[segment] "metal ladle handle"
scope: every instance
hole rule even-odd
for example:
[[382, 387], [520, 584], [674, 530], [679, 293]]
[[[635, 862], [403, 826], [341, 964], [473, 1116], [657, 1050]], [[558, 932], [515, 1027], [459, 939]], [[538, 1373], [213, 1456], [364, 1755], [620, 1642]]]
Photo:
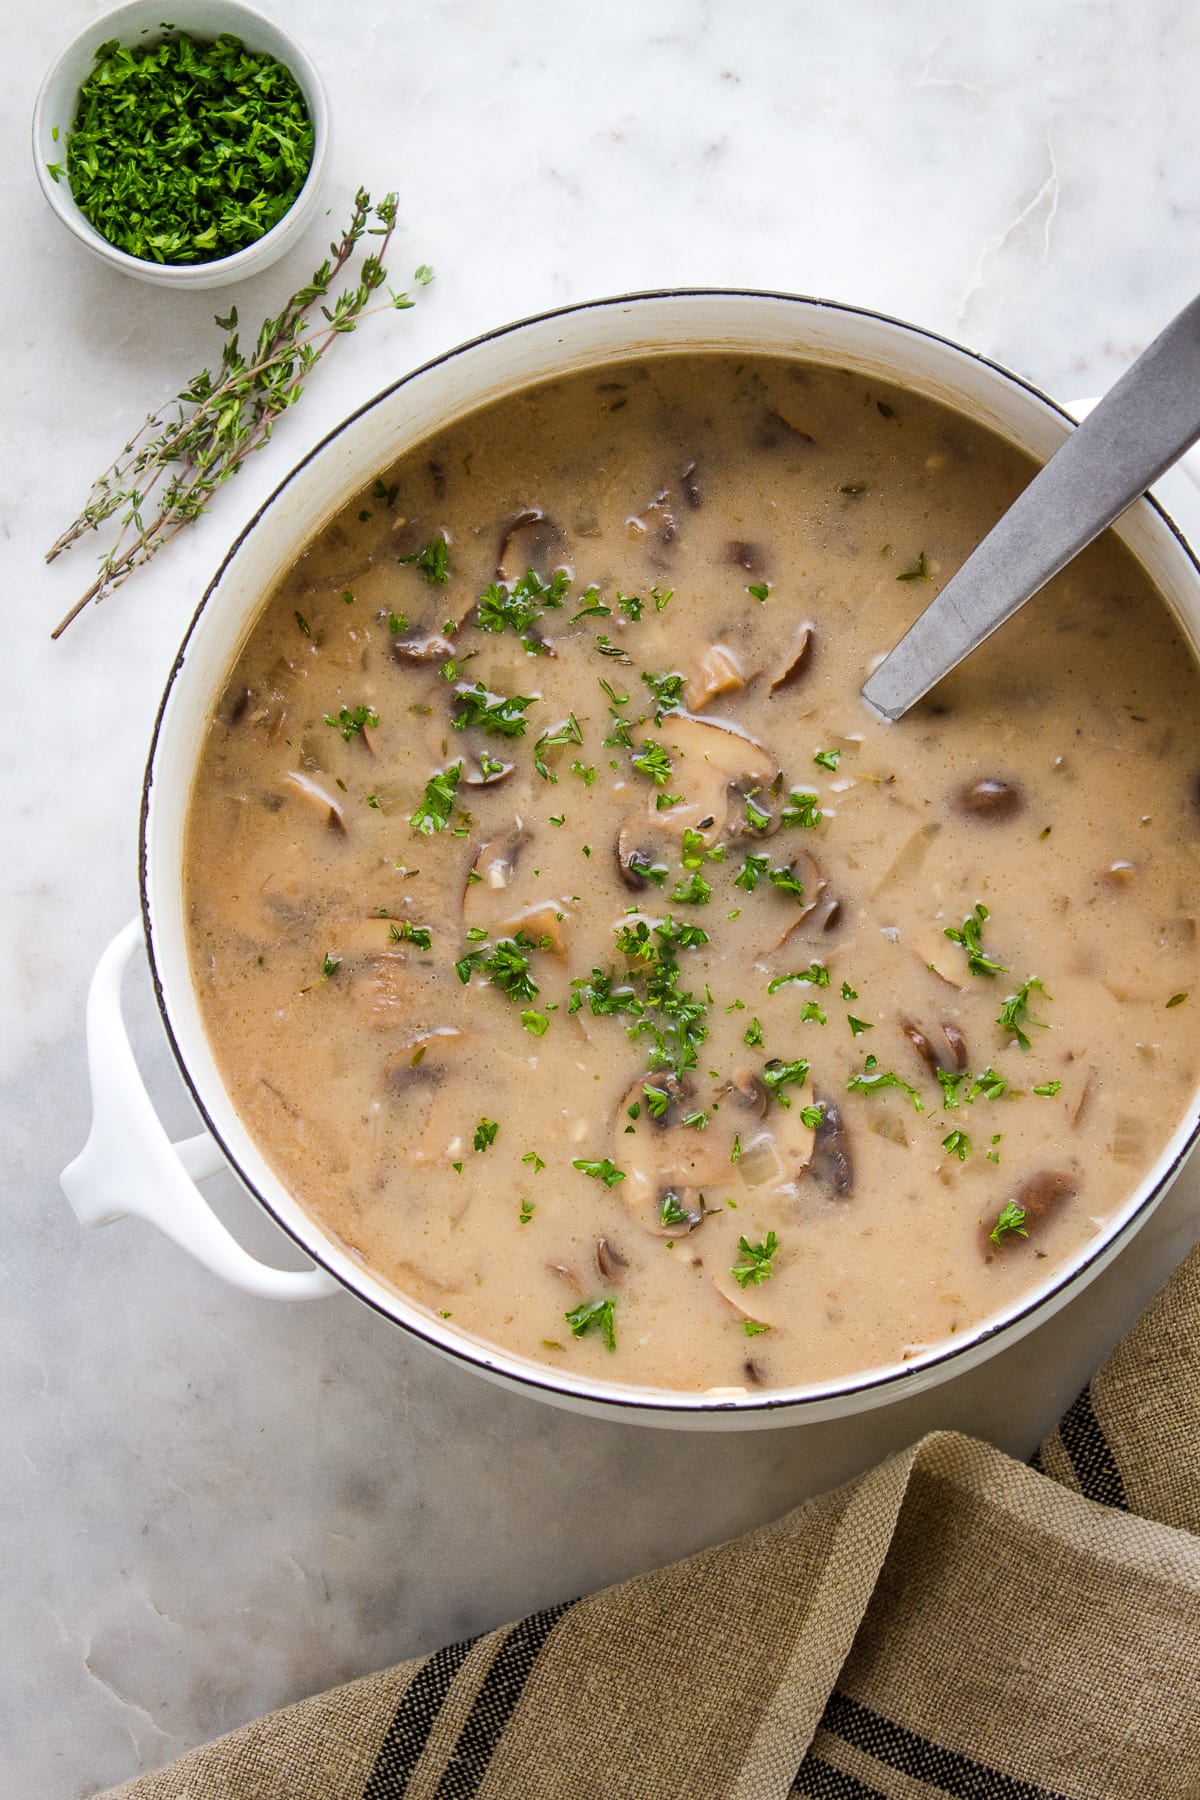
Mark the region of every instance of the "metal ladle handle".
[[1200, 438], [1200, 298], [1196, 298], [1166, 327], [1046, 464], [865, 683], [862, 696], [880, 715], [895, 722], [1109, 525]]

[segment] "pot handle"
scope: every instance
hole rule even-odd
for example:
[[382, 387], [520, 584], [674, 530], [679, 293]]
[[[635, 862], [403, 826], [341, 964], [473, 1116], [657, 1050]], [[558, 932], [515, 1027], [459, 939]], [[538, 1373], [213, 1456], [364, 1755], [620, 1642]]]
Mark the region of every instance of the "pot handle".
[[84, 1149], [61, 1174], [61, 1185], [79, 1221], [87, 1227], [106, 1225], [131, 1215], [152, 1223], [214, 1273], [249, 1294], [283, 1300], [321, 1298], [337, 1291], [340, 1284], [322, 1268], [285, 1272], [258, 1261], [237, 1242], [210, 1208], [195, 1183], [228, 1167], [219, 1146], [208, 1131], [172, 1144], [156, 1113], [134, 1059], [120, 1005], [122, 979], [136, 949], [145, 942], [141, 920], [136, 918], [107, 946], [93, 976], [87, 1001], [87, 1042], [93, 1110], [91, 1130]]

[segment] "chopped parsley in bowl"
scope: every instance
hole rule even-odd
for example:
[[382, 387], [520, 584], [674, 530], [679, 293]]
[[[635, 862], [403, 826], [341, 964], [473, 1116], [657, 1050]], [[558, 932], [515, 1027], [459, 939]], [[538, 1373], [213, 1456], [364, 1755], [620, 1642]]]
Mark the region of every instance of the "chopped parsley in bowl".
[[182, 33], [148, 45], [125, 46], [112, 38], [99, 47], [66, 142], [65, 174], [80, 210], [107, 240], [134, 257], [166, 263], [196, 263], [236, 253], [277, 225], [296, 200], [313, 162], [313, 125], [301, 90], [288, 68], [269, 55], [248, 50], [237, 37], [226, 33], [207, 43]]
[[43, 85], [34, 114], [34, 152], [43, 193], [64, 222], [96, 255], [127, 272], [164, 285], [207, 287], [255, 273], [295, 241], [317, 204], [328, 148], [328, 111], [320, 78], [305, 53], [277, 25], [234, 0], [191, 0], [165, 24], [153, 0], [135, 0], [98, 20], [70, 44]]

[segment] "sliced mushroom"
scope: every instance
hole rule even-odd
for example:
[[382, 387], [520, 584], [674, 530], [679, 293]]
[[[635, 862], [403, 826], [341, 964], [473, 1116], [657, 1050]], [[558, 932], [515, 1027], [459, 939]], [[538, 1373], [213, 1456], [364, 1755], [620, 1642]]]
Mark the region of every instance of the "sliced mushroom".
[[661, 731], [675, 763], [670, 785], [684, 792], [685, 802], [654, 815], [659, 828], [680, 836], [687, 827], [698, 831], [706, 845], [712, 845], [724, 835], [742, 835], [747, 829], [743, 820], [730, 823], [734, 800], [764, 793], [780, 773], [776, 762], [760, 742], [727, 721], [697, 718], [683, 713], [666, 718]]
[[546, 583], [557, 569], [564, 566], [560, 553], [566, 541], [561, 528], [554, 519], [538, 508], [527, 508], [518, 513], [503, 529], [496, 565], [496, 579], [511, 586], [520, 580], [531, 568], [541, 582]]
[[730, 541], [726, 547], [726, 561], [750, 574], [761, 575], [766, 567], [765, 551], [761, 545], [746, 541]]
[[799, 629], [788, 651], [777, 666], [769, 681], [769, 692], [772, 696], [793, 684], [809, 667], [814, 640], [813, 628], [805, 623]]
[[716, 643], [707, 649], [695, 671], [689, 678], [684, 690], [685, 701], [691, 711], [698, 712], [712, 699], [722, 693], [739, 689], [745, 685], [745, 673], [733, 651], [726, 644]]
[[772, 1329], [778, 1322], [778, 1316], [771, 1307], [768, 1292], [762, 1284], [750, 1284], [744, 1290], [739, 1286], [730, 1272], [723, 1270], [710, 1277], [714, 1291], [739, 1319]]
[[[639, 1078], [622, 1098], [614, 1120], [612, 1158], [626, 1176], [615, 1191], [638, 1224], [655, 1235], [676, 1238], [695, 1229], [705, 1216], [704, 1191], [729, 1178], [729, 1152], [725, 1139], [681, 1123], [696, 1106], [696, 1096], [690, 1084], [668, 1076]], [[643, 1090], [647, 1082], [668, 1095], [667, 1105], [658, 1118], [652, 1115]], [[638, 1108], [636, 1120], [629, 1119], [632, 1107]]]
[[601, 1275], [610, 1283], [619, 1285], [629, 1264], [627, 1260], [610, 1240], [604, 1237], [599, 1237], [596, 1244], [596, 1260]]
[[287, 771], [282, 779], [296, 790], [319, 814], [323, 814], [325, 822], [332, 831], [343, 837], [349, 835], [342, 803], [324, 785], [305, 773], [298, 771]]
[[828, 879], [818, 858], [810, 850], [802, 849], [792, 857], [791, 867], [803, 890], [804, 898], [799, 913], [793, 910], [786, 915], [781, 930], [778, 915], [767, 920], [769, 934], [755, 960], [761, 962], [788, 948], [824, 938], [835, 930], [841, 919], [843, 903], [828, 891]]
[[853, 1193], [855, 1183], [854, 1168], [848, 1131], [837, 1104], [823, 1095], [817, 1094], [814, 1101], [822, 1107], [822, 1120], [816, 1131], [811, 1166], [814, 1177], [838, 1199], [848, 1198]]
[[402, 664], [412, 666], [446, 662], [454, 658], [454, 647], [447, 638], [437, 633], [429, 632], [411, 631], [391, 637], [391, 654], [396, 661]]
[[1041, 1170], [1028, 1177], [1010, 1198], [1024, 1214], [1022, 1229], [1003, 1233], [998, 1242], [993, 1241], [991, 1234], [995, 1227], [996, 1220], [982, 1222], [980, 1230], [981, 1247], [986, 1261], [991, 1261], [997, 1253], [1007, 1253], [1016, 1245], [1029, 1246], [1050, 1219], [1078, 1194], [1078, 1185], [1074, 1178], [1062, 1171]]
[[384, 1080], [389, 1093], [398, 1099], [412, 1099], [424, 1128], [414, 1143], [406, 1132], [400, 1140], [412, 1163], [420, 1165], [453, 1160], [463, 1152], [465, 1122], [471, 1115], [469, 1093], [460, 1079], [462, 1059], [470, 1043], [470, 1034], [453, 1027], [439, 1027], [412, 1036], [391, 1055], [384, 1067]]
[[975, 818], [990, 822], [1006, 822], [1014, 817], [1023, 809], [1024, 801], [1020, 789], [1014, 784], [995, 777], [984, 777], [962, 787], [955, 798], [959, 810]]
[[928, 1034], [912, 1020], [900, 1019], [900, 1028], [932, 1074], [966, 1070], [969, 1059], [966, 1044], [962, 1034], [952, 1022], [942, 1021], [941, 1029], [948, 1048], [944, 1055], [935, 1045]]
[[462, 776], [463, 785], [477, 788], [498, 786], [513, 774], [516, 764], [488, 757], [486, 772], [482, 763], [466, 767]]
[[384, 1066], [384, 1083], [390, 1093], [399, 1094], [409, 1088], [439, 1084], [444, 1078], [448, 1068], [464, 1047], [467, 1034], [455, 1027], [444, 1026], [413, 1034], [392, 1052]]
[[733, 1107], [758, 1119], [765, 1118], [770, 1098], [765, 1083], [756, 1071], [746, 1068], [735, 1072], [734, 1076], [719, 1089], [717, 1097], [722, 1100], [728, 1098]]
[[639, 816], [622, 824], [615, 845], [615, 858], [619, 875], [625, 886], [636, 892], [641, 892], [651, 885], [662, 885], [661, 879], [655, 882], [653, 874], [661, 870], [665, 876], [665, 866], [655, 860], [653, 848], [646, 840], [648, 835], [643, 821]]
[[534, 903], [508, 915], [497, 928], [506, 938], [521, 932], [561, 959], [566, 958], [567, 948], [563, 927], [568, 915], [566, 907], [551, 901]]
[[511, 891], [523, 853], [530, 840], [530, 835], [523, 822], [518, 819], [500, 835], [482, 844], [473, 861], [463, 896], [464, 921], [467, 928], [492, 930], [500, 918], [517, 904], [511, 896]]
[[764, 412], [763, 418], [754, 437], [755, 446], [760, 449], [771, 450], [787, 445], [809, 448], [815, 447], [816, 441], [810, 433], [790, 422], [777, 407], [767, 407]]
[[553, 1262], [546, 1265], [549, 1272], [556, 1276], [575, 1292], [580, 1293], [584, 1292], [584, 1285], [578, 1271], [565, 1262]]
[[680, 476], [680, 483], [687, 505], [694, 510], [699, 508], [702, 503], [700, 488], [696, 476], [696, 465], [695, 461], [689, 461], [682, 470]]
[[640, 513], [632, 516], [627, 521], [629, 528], [635, 533], [652, 535], [662, 545], [670, 544], [677, 534], [678, 524], [675, 512], [670, 503], [670, 488], [662, 488]]

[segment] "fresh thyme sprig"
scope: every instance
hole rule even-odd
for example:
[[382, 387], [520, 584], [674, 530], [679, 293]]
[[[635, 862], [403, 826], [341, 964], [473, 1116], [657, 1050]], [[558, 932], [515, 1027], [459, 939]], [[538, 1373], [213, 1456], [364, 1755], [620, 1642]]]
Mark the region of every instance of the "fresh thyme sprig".
[[[216, 376], [205, 369], [165, 406], [156, 410], [95, 483], [78, 518], [55, 542], [45, 560], [52, 561], [89, 531], [120, 514], [118, 538], [101, 559], [99, 575], [50, 635], [56, 639], [89, 603], [106, 598], [178, 532], [204, 512], [217, 488], [239, 470], [245, 458], [268, 442], [275, 420], [300, 398], [305, 378], [338, 336], [353, 330], [373, 310], [404, 309], [414, 304], [407, 293], [395, 294], [375, 308], [367, 302], [386, 282], [385, 258], [396, 221], [397, 195], [391, 192], [376, 204], [360, 188], [347, 229], [307, 284], [295, 293], [278, 316], [264, 320], [249, 356], [239, 348], [237, 309], [215, 323], [227, 333]], [[359, 266], [357, 283], [322, 304], [365, 235], [382, 240]], [[432, 272], [422, 265], [414, 277], [421, 286], [432, 280]]]

